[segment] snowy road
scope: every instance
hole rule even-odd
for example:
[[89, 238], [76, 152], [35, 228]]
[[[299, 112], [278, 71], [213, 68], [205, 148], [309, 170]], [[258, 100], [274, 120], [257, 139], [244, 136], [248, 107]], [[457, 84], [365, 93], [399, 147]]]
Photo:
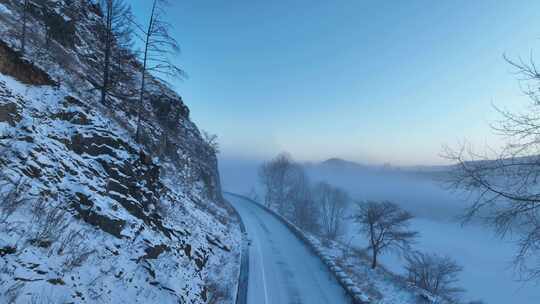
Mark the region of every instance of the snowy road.
[[309, 251], [299, 239], [282, 223], [266, 211], [251, 202], [236, 196], [225, 194], [226, 199], [236, 208], [245, 224], [249, 240], [251, 241], [249, 252], [248, 304], [311, 304], [324, 303], [331, 304], [350, 303], [342, 288], [328, 272], [320, 260]]

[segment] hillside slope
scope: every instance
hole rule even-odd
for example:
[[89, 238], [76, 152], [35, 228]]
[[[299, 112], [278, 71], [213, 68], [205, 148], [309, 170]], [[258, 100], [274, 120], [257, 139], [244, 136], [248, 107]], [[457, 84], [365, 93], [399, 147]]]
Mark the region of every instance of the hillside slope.
[[[134, 77], [119, 80], [122, 95], [110, 96], [107, 105], [101, 105], [96, 87], [96, 57], [92, 51], [98, 40], [95, 29], [101, 22], [100, 10], [88, 0], [72, 1], [44, 0], [32, 7], [29, 25], [31, 30], [24, 55], [18, 51], [21, 13], [17, 1], [0, 0], [0, 303], [205, 303], [210, 302], [231, 303], [238, 270], [240, 233], [230, 211], [222, 202], [216, 156], [189, 118], [189, 111], [179, 96], [157, 80], [151, 79], [144, 112], [144, 145], [139, 145], [133, 140], [136, 118], [136, 91], [138, 63], [134, 58], [128, 66], [122, 66], [122, 73]], [[50, 33], [71, 33], [68, 42]]]

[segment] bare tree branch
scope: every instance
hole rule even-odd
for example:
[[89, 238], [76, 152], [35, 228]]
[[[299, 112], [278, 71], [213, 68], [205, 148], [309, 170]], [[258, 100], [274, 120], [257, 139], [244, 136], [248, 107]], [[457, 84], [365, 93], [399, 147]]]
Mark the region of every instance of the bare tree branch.
[[448, 186], [459, 191], [467, 191], [473, 200], [463, 217], [464, 221], [479, 218], [492, 225], [501, 237], [514, 232], [518, 237], [517, 243], [519, 247], [514, 260], [515, 266], [524, 280], [535, 280], [540, 279], [540, 217], [540, 101], [539, 95], [540, 73], [532, 57], [527, 61], [520, 58], [516, 61], [504, 56], [505, 60], [515, 69], [525, 87], [522, 92], [532, 100], [526, 113], [518, 113], [494, 107], [502, 118], [492, 126], [493, 130], [505, 138], [506, 144], [500, 151], [480, 154], [465, 145], [455, 149], [445, 148], [444, 156], [456, 164], [447, 181]]
[[418, 233], [408, 230], [409, 223], [413, 216], [395, 204], [387, 201], [382, 202], [368, 201], [359, 204], [356, 213], [351, 217], [355, 222], [359, 224], [360, 232], [369, 238], [369, 248], [372, 252], [372, 268], [376, 268], [378, 255], [389, 250], [399, 250], [404, 251], [409, 249], [412, 242], [417, 237]]

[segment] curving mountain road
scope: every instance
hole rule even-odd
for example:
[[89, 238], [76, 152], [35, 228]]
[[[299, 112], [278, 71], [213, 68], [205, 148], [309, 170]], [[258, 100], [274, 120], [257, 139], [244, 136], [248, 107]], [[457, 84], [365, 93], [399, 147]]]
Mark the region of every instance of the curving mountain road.
[[350, 303], [342, 288], [327, 270], [325, 265], [282, 223], [266, 211], [252, 202], [233, 195], [225, 194], [226, 199], [233, 205], [240, 215], [245, 225], [250, 242], [249, 251], [249, 272], [247, 300], [248, 304], [331, 304]]

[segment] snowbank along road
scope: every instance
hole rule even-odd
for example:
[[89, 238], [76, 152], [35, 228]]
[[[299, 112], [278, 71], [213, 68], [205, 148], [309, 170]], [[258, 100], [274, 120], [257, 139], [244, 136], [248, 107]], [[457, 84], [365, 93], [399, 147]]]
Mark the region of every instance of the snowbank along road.
[[330, 304], [349, 303], [347, 296], [342, 288], [327, 270], [325, 265], [282, 223], [272, 215], [254, 203], [233, 195], [225, 194], [226, 199], [237, 209], [246, 227], [249, 243], [249, 259], [248, 304], [309, 304], [326, 303]]

